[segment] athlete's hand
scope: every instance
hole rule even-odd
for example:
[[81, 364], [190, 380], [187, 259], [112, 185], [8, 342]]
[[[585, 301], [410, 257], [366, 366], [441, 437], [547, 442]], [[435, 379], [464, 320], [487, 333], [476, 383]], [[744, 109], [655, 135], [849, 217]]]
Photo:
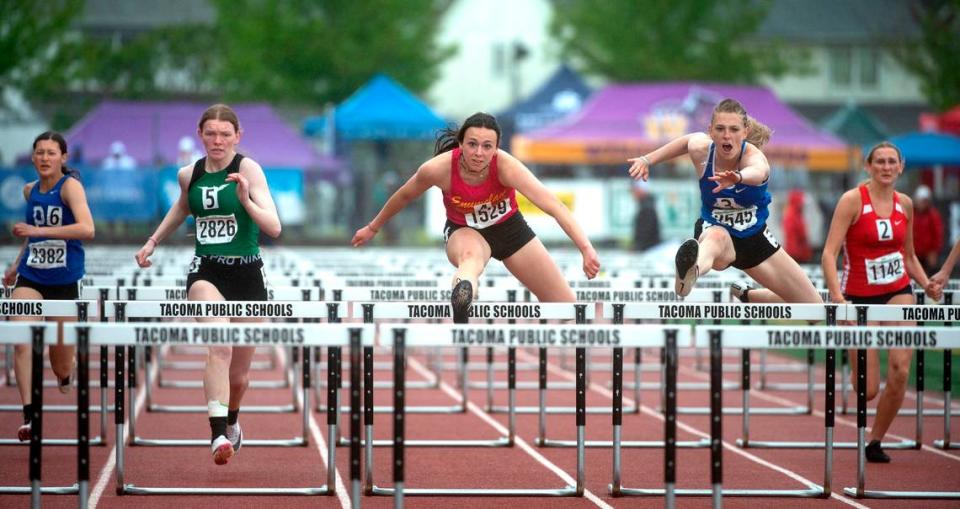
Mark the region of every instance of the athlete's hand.
[[359, 247], [367, 242], [373, 238], [378, 232], [372, 229], [369, 224], [356, 231], [354, 236], [351, 241], [352, 247]]
[[641, 157], [627, 159], [632, 164], [631, 165], [628, 171], [629, 175], [635, 180], [640, 180], [647, 181], [649, 176], [649, 168], [648, 159], [644, 156], [639, 156]]
[[153, 263], [148, 258], [154, 253], [155, 245], [154, 241], [148, 239], [141, 249], [135, 254], [135, 258], [138, 265], [142, 268], [150, 267]]
[[234, 182], [237, 184], [236, 189], [238, 199], [242, 205], [246, 205], [250, 201], [249, 187], [249, 183], [246, 177], [237, 172], [228, 175], [225, 179], [226, 182]]
[[591, 245], [581, 251], [583, 259], [583, 270], [588, 279], [593, 279], [598, 275], [600, 268], [600, 263], [599, 258], [594, 248]]
[[925, 294], [930, 298], [934, 300], [939, 302], [942, 298], [943, 294], [943, 286], [938, 280], [930, 279], [924, 289]]
[[11, 264], [5, 271], [3, 277], [3, 285], [9, 287], [15, 285], [18, 269], [17, 264]]
[[12, 229], [13, 235], [21, 238], [28, 237], [37, 237], [41, 236], [40, 232], [38, 227], [26, 224], [26, 223], [21, 222], [15, 224]]
[[742, 182], [742, 176], [740, 172], [732, 171], [719, 171], [707, 179], [717, 183], [717, 185], [712, 192], [717, 193], [725, 189], [733, 187]]

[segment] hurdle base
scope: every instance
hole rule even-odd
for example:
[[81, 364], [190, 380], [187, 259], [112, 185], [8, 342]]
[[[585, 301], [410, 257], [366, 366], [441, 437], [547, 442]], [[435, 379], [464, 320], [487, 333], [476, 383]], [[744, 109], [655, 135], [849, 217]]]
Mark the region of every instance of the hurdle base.
[[[434, 440], [430, 439], [414, 439], [404, 440], [404, 446], [409, 447], [484, 447], [488, 448], [507, 447], [513, 447], [513, 442], [507, 437], [499, 437], [501, 438], [486, 440], [451, 440], [438, 439]], [[393, 447], [395, 442], [391, 439], [385, 439], [383, 440], [375, 440], [371, 443], [373, 447]], [[348, 447], [351, 445], [348, 437], [341, 437], [336, 444], [340, 447]], [[366, 439], [361, 439], [360, 443], [363, 448], [366, 444]]]
[[[804, 406], [802, 407], [787, 407], [783, 408], [773, 407], [750, 407], [749, 410], [750, 415], [805, 415], [810, 414], [810, 409]], [[677, 407], [677, 414], [692, 415], [710, 415], [710, 407]], [[723, 415], [743, 415], [743, 407], [725, 407], [721, 410]], [[658, 408], [657, 411], [663, 414], [663, 410]]]
[[[49, 439], [42, 439], [41, 444], [44, 446], [77, 446], [78, 444], [77, 439], [68, 439], [53, 438]], [[17, 439], [0, 439], [0, 446], [29, 446], [31, 442], [27, 441], [23, 442]], [[104, 446], [105, 442], [102, 436], [97, 436], [89, 440], [89, 446]]]
[[[821, 449], [825, 448], [825, 442], [809, 441], [764, 441], [750, 440], [745, 442], [743, 439], [740, 438], [736, 439], [736, 445], [742, 448], [771, 449]], [[895, 442], [885, 442], [880, 445], [884, 449], [891, 449], [895, 450], [908, 449], [918, 449], [917, 441], [909, 440]], [[835, 449], [858, 449], [858, 442], [834, 442], [832, 447]]]
[[[545, 408], [545, 413], [550, 414], [576, 414], [576, 407], [560, 406], [549, 406]], [[515, 408], [515, 414], [539, 414], [541, 409], [537, 406], [519, 406]], [[606, 407], [586, 407], [585, 414], [611, 414], [613, 409]], [[490, 413], [501, 413], [505, 414], [510, 412], [510, 408], [502, 406], [494, 406], [484, 410]], [[637, 407], [623, 407], [622, 413], [638, 413]]]
[[[75, 485], [56, 487], [52, 486], [40, 488], [41, 494], [54, 495], [74, 495], [79, 493], [79, 484], [73, 484]], [[32, 493], [32, 487], [28, 486], [8, 486], [4, 487], [0, 487], [0, 494], [20, 494], [20, 495]]]
[[[576, 440], [557, 440], [553, 439], [536, 437], [533, 442], [540, 447], [562, 447], [566, 448], [579, 446]], [[664, 441], [620, 441], [620, 448], [659, 448], [661, 449], [665, 447]], [[677, 448], [710, 448], [710, 440], [705, 438], [697, 441], [678, 441], [674, 443]], [[606, 448], [613, 447], [613, 442], [608, 440], [586, 440], [583, 447]]]
[[[169, 405], [151, 404], [146, 407], [148, 412], [169, 413], [202, 413], [206, 414], [208, 410], [206, 406], [186, 405]], [[293, 413], [299, 411], [294, 404], [289, 405], [275, 406], [242, 406], [243, 413], [267, 413], [271, 414], [280, 413]]]
[[[130, 446], [180, 446], [189, 447], [200, 446], [209, 447], [211, 442], [209, 439], [152, 439], [135, 436], [130, 441]], [[301, 447], [308, 446], [310, 442], [302, 437], [297, 437], [290, 439], [245, 439], [242, 446], [261, 447]]]
[[944, 450], [949, 450], [960, 449], [960, 444], [958, 444], [953, 442], [947, 443], [943, 440], [939, 439], [938, 440], [934, 440], [933, 445], [938, 448]]
[[[402, 496], [454, 496], [461, 497], [465, 496], [482, 497], [543, 497], [547, 496], [558, 497], [578, 497], [576, 487], [568, 486], [558, 489], [491, 489], [457, 488], [436, 489], [424, 488], [402, 488]], [[372, 491], [373, 496], [392, 496], [396, 495], [396, 489], [379, 487], [374, 485]]]
[[864, 490], [863, 495], [858, 495], [856, 488], [848, 487], [843, 489], [844, 494], [851, 497], [858, 498], [889, 499], [960, 499], [960, 492], [935, 492], [913, 491], [894, 491]]
[[[774, 490], [752, 489], [721, 489], [721, 497], [759, 497], [774, 498], [779, 497], [802, 498], [827, 498], [828, 496], [821, 486], [804, 490]], [[649, 489], [620, 487], [617, 491], [618, 496], [661, 497], [667, 495], [667, 489]], [[712, 489], [675, 489], [671, 492], [675, 496], [702, 497], [711, 497], [715, 494]], [[612, 485], [608, 485], [608, 492], [613, 493]]]
[[264, 496], [275, 495], [291, 496], [296, 495], [306, 496], [329, 495], [335, 492], [326, 485], [314, 488], [227, 488], [205, 487], [144, 487], [131, 484], [124, 484], [122, 489], [118, 489], [118, 495], [211, 495], [215, 496], [232, 495]]

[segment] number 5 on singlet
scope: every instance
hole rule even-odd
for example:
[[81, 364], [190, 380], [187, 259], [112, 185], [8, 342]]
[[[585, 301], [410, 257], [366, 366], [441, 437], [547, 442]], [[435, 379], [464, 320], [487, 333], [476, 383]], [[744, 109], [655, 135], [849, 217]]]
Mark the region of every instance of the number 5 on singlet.
[[505, 199], [495, 203], [486, 203], [474, 206], [473, 211], [465, 214], [465, 218], [468, 226], [478, 229], [482, 229], [495, 224], [505, 216], [512, 210], [510, 199]]

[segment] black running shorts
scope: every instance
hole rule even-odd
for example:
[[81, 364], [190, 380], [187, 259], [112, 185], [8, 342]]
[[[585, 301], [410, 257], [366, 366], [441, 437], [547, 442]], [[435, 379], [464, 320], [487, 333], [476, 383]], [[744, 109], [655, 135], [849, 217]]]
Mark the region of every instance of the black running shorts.
[[82, 282], [78, 280], [77, 282], [63, 285], [45, 285], [32, 280], [18, 274], [14, 288], [24, 287], [33, 289], [40, 293], [44, 300], [78, 300], [81, 293]]
[[195, 256], [188, 273], [186, 287], [188, 292], [193, 283], [201, 280], [206, 281], [214, 285], [227, 301], [258, 301], [267, 300], [268, 295], [266, 290], [262, 259], [258, 256], [252, 257]]
[[[781, 246], [769, 228], [765, 225], [763, 230], [749, 237], [739, 238], [731, 235], [736, 257], [732, 266], [741, 270], [750, 269], [760, 264], [779, 250]], [[698, 240], [704, 228], [702, 218], [697, 220], [695, 225], [694, 238]], [[725, 228], [723, 226], [707, 224], [707, 227]]]
[[[518, 210], [509, 218], [502, 222], [483, 229], [475, 229], [486, 241], [491, 249], [491, 257], [501, 261], [511, 256], [537, 236], [526, 222]], [[443, 230], [444, 243], [448, 241], [452, 233], [461, 228], [469, 228], [469, 226], [455, 224], [448, 219]]]

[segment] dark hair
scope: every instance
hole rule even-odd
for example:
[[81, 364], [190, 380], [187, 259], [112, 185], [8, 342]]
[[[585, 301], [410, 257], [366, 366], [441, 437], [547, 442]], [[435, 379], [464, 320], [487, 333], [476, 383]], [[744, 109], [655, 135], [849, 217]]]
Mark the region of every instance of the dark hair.
[[760, 149], [768, 142], [772, 134], [772, 130], [764, 124], [749, 116], [740, 102], [734, 99], [727, 98], [718, 103], [713, 112], [711, 119], [711, 124], [714, 120], [716, 113], [734, 113], [740, 115], [743, 121], [744, 127], [748, 130], [746, 140], [747, 141]]
[[[53, 131], [45, 131], [36, 137], [32, 145], [34, 152], [40, 141], [49, 140], [55, 141], [64, 155], [68, 153], [68, 148], [66, 140], [59, 132]], [[62, 174], [72, 176], [79, 180], [79, 173], [77, 170], [71, 169], [64, 163], [61, 168]]]
[[872, 147], [868, 153], [865, 159], [868, 164], [872, 163], [872, 159], [874, 155], [875, 151], [881, 148], [891, 148], [895, 150], [898, 156], [898, 160], [901, 162], [905, 162], [903, 158], [902, 153], [899, 148], [895, 145], [888, 141], [881, 141]]
[[240, 123], [237, 115], [228, 105], [220, 103], [222, 104], [214, 104], [204, 111], [198, 123], [198, 129], [202, 131], [206, 121], [211, 120], [218, 120], [230, 122], [234, 127], [236, 132], [240, 132]]
[[467, 129], [473, 127], [486, 128], [495, 131], [498, 147], [501, 134], [501, 129], [495, 117], [487, 113], [479, 112], [468, 117], [458, 129], [454, 127], [448, 127], [438, 132], [435, 147], [434, 155], [438, 155], [458, 147], [462, 143]]

